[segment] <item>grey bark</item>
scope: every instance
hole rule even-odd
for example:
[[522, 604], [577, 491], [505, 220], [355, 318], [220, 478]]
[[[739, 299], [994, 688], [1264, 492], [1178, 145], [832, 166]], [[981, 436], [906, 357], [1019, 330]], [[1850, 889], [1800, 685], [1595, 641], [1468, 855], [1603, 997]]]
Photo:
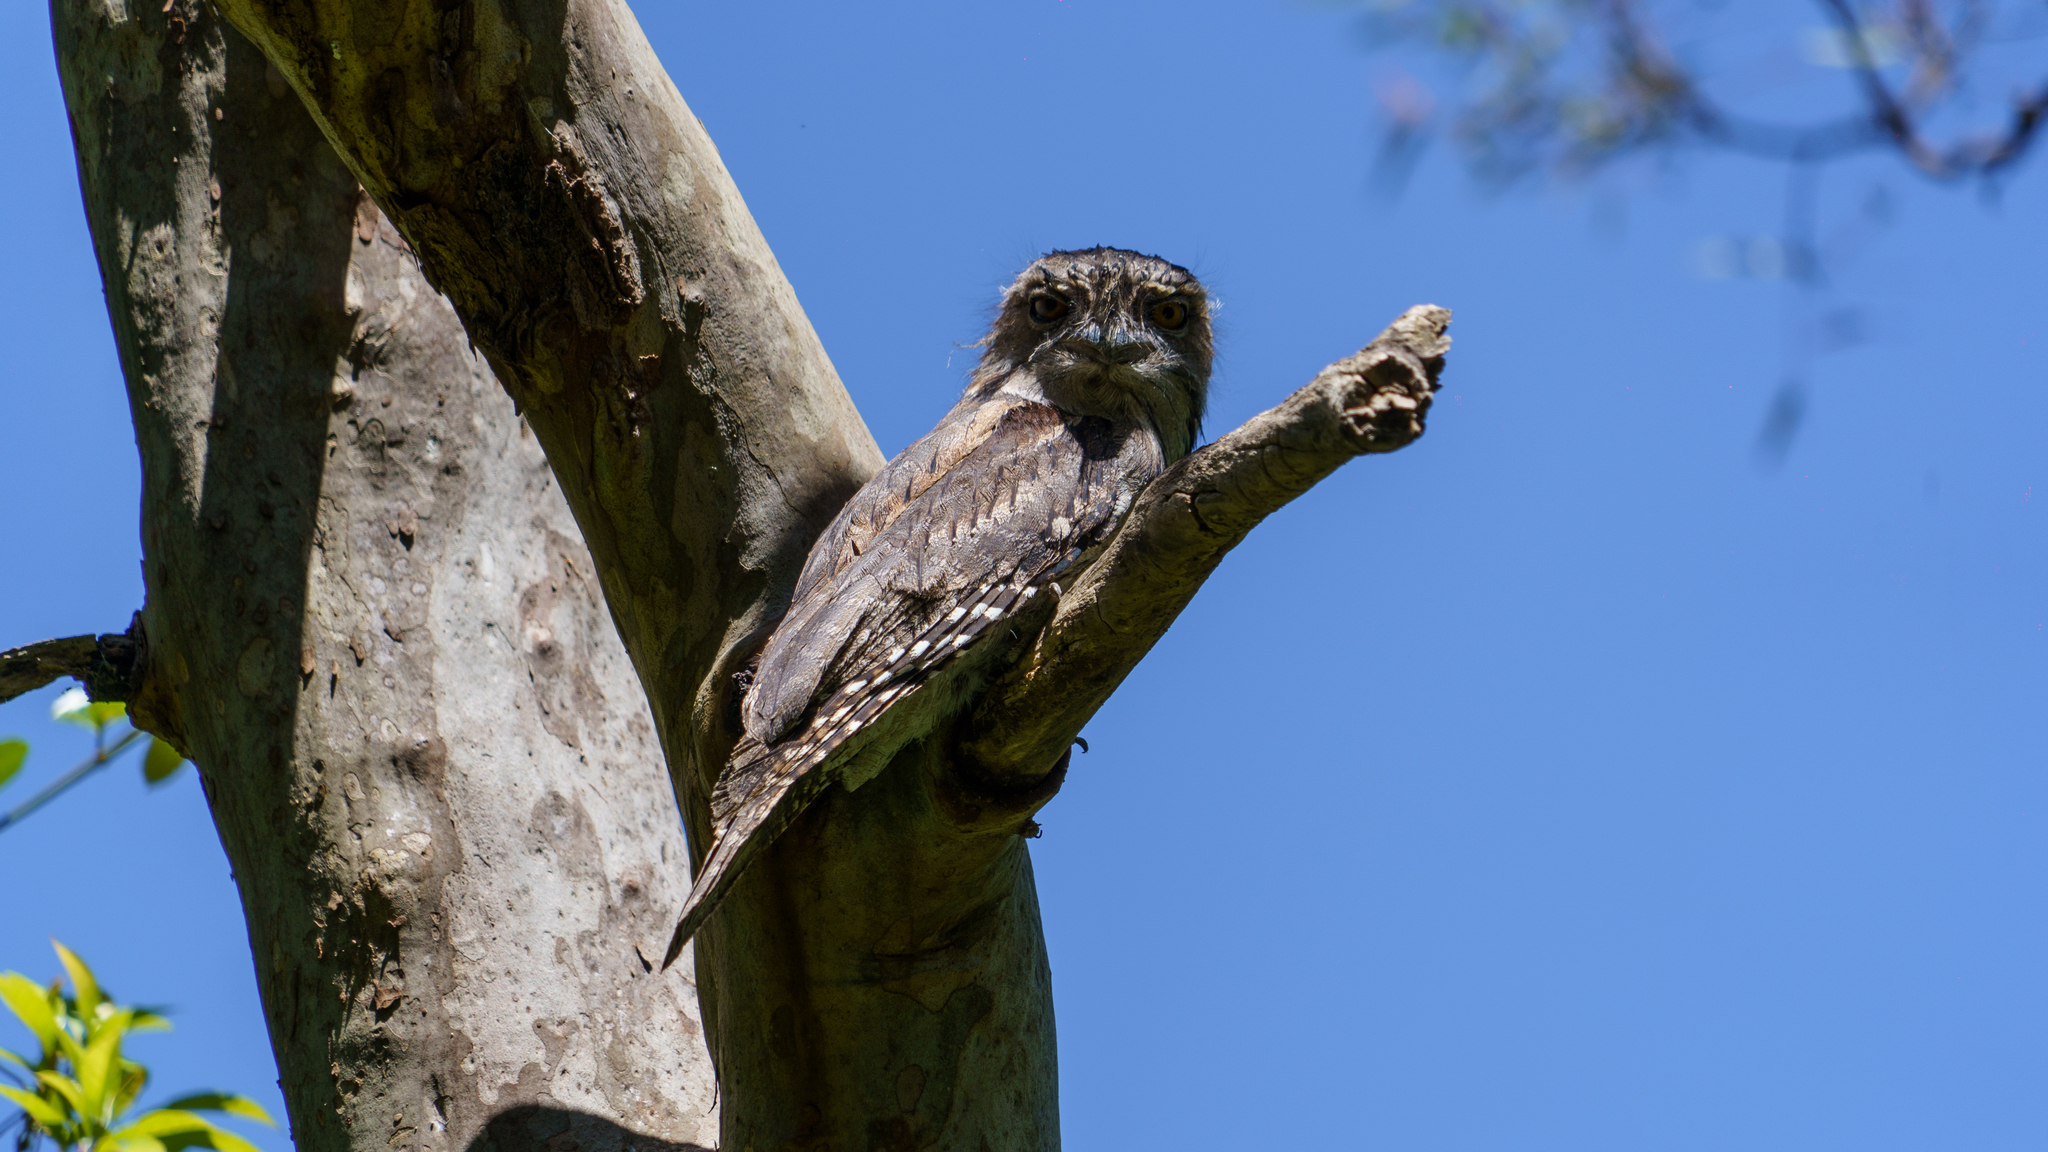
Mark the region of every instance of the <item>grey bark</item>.
[[57, 0], [52, 14], [84, 192], [142, 452], [145, 587], [130, 714], [195, 760], [240, 891], [295, 1142], [302, 1149], [677, 1150], [714, 1142], [715, 1091], [688, 972], [654, 975], [632, 948], [679, 898], [685, 847], [642, 697], [601, 603], [591, 563], [538, 446], [399, 236], [358, 187], [278, 73], [204, 5]]
[[[707, 843], [709, 794], [734, 740], [732, 681], [781, 612], [811, 538], [881, 460], [711, 144], [618, 0], [516, 0], [409, 6], [393, 0], [222, 0], [420, 258], [544, 446], [649, 702], [694, 852]], [[829, 792], [748, 872], [695, 943], [707, 1037], [719, 1074], [723, 1147], [1053, 1149], [1059, 1140], [1050, 982], [1024, 834], [1067, 770], [1062, 747], [1252, 523], [1355, 453], [1397, 447], [1421, 430], [1447, 317], [1431, 311], [1222, 443], [1194, 456], [1147, 491], [1102, 566], [1057, 610], [1039, 614], [1032, 660], [964, 726], [899, 750], [890, 768], [857, 792]], [[238, 696], [240, 670], [266, 658], [196, 583], [162, 605], [154, 583], [135, 713], [162, 732], [202, 726], [223, 754], [287, 777], [288, 754], [236, 737], [209, 709], [261, 710]], [[388, 796], [432, 815], [418, 830], [435, 852], [465, 831], [475, 797], [446, 790], [446, 755], [406, 738], [454, 715], [452, 683], [369, 686], [356, 714], [389, 719], [357, 734], [394, 765]], [[234, 481], [180, 477], [145, 509], [146, 551], [203, 559], [214, 507], [239, 529], [266, 482], [246, 469]], [[331, 808], [347, 781], [278, 783], [251, 769], [253, 796], [217, 802], [225, 840], [270, 821], [338, 834]], [[379, 656], [461, 635], [455, 617], [389, 615], [399, 629], [339, 626], [363, 605], [360, 580], [311, 632], [316, 673], [356, 636]], [[362, 930], [376, 929], [387, 889], [413, 900], [400, 934], [474, 897], [419, 861], [405, 877], [358, 865]], [[381, 416], [356, 396], [334, 452], [359, 469], [419, 452], [425, 409]], [[244, 451], [289, 453], [220, 425], [202, 437], [137, 406], [144, 447], [204, 472]], [[249, 905], [261, 968], [272, 970], [263, 917], [321, 931], [321, 888]], [[667, 926], [638, 914], [598, 920], [592, 948], [658, 957]], [[363, 1067], [461, 1061], [426, 1028], [363, 1056]], [[346, 1013], [282, 1035], [279, 1059], [311, 1077], [319, 1028], [348, 1040]], [[347, 522], [386, 564], [406, 519], [383, 510]], [[605, 781], [583, 803], [666, 820], [666, 804]], [[422, 471], [416, 501], [451, 525], [471, 498]], [[522, 897], [528, 917], [585, 915], [591, 895], [559, 889]], [[633, 896], [672, 915], [685, 872], [675, 861]], [[326, 859], [300, 846], [249, 840], [244, 849], [317, 874]], [[626, 905], [632, 863], [608, 859], [589, 885]], [[129, 250], [95, 220], [111, 291]], [[353, 1139], [375, 1130], [377, 1115], [335, 1094]], [[353, 963], [358, 998], [385, 972], [375, 951]], [[690, 1058], [687, 1044], [655, 1054], [651, 1034], [644, 1071]], [[139, 314], [165, 309], [177, 286], [154, 281]], [[505, 716], [509, 698], [479, 696], [473, 717]], [[275, 981], [272, 1002], [296, 1006], [290, 981]], [[319, 546], [313, 576], [336, 572]], [[235, 574], [214, 561], [215, 590]]]

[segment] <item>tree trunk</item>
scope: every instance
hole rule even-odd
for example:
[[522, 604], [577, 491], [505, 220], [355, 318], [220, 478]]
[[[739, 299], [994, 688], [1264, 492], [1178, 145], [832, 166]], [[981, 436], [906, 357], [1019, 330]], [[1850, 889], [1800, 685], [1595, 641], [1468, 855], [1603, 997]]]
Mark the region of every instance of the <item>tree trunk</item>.
[[[734, 680], [780, 616], [812, 538], [881, 460], [716, 153], [620, 1], [222, 0], [441, 288], [544, 447], [648, 700], [695, 854], [706, 849], [711, 789], [738, 734]], [[485, 655], [451, 670], [429, 652], [505, 630], [444, 609], [487, 568], [481, 535], [498, 530], [474, 473], [454, 483], [432, 468], [442, 379], [487, 380], [469, 359], [413, 390], [364, 387], [341, 407], [327, 378], [369, 340], [327, 312], [281, 358], [270, 425], [236, 424], [251, 385], [240, 371], [171, 398], [137, 337], [122, 333], [145, 451], [184, 468], [149, 479], [147, 556], [191, 577], [153, 577], [136, 715], [146, 727], [179, 733], [209, 770], [224, 837], [239, 867], [271, 876], [248, 905], [287, 1078], [366, 1141], [383, 1115], [355, 1111], [385, 1080], [325, 1087], [331, 1048], [377, 1077], [426, 1078], [506, 1056], [524, 1036], [442, 1045], [441, 1005], [401, 999], [462, 965], [454, 920], [497, 912], [457, 848], [505, 802], [448, 784], [462, 758], [435, 725], [516, 717], [517, 694], [450, 692]], [[1066, 744], [1171, 621], [1216, 563], [1262, 517], [1356, 454], [1394, 450], [1418, 436], [1444, 353], [1446, 312], [1420, 308], [1277, 408], [1182, 462], [1147, 489], [1101, 560], [1062, 601], [1018, 620], [1020, 661], [955, 729], [896, 750], [890, 768], [856, 792], [831, 789], [744, 875], [695, 942], [709, 1050], [719, 1071], [721, 1142], [726, 1149], [1051, 1149], [1059, 1141], [1050, 980], [1024, 836], [1066, 772]], [[590, 891], [536, 888], [502, 919], [540, 948], [549, 914], [597, 927], [565, 952], [630, 1000], [653, 984], [625, 959], [660, 956], [685, 875], [679, 857], [658, 874], [637, 871], [667, 842], [650, 830], [634, 850], [560, 864]], [[628, 691], [575, 679], [585, 659], [557, 648], [523, 647], [541, 690], [521, 722], [556, 724], [564, 700], [586, 751], [635, 748]], [[134, 288], [122, 216], [93, 209], [116, 320], [172, 309], [171, 275]], [[261, 547], [264, 572], [311, 551], [303, 635], [251, 616], [265, 601], [237, 565]], [[614, 770], [574, 796], [646, 831], [669, 811]], [[693, 1036], [665, 1048], [651, 1027], [604, 1059], [688, 1080]], [[293, 965], [333, 967], [352, 1000], [313, 1018]], [[323, 511], [258, 531], [249, 507], [282, 508], [269, 475], [294, 476], [291, 495]], [[293, 242], [299, 277], [339, 284], [323, 233]], [[364, 1040], [369, 1013], [427, 1011], [412, 1031]], [[618, 1108], [613, 1122], [668, 1140], [684, 1128]], [[331, 957], [319, 944], [336, 921], [363, 942]], [[302, 190], [242, 190], [263, 204], [312, 204]], [[326, 471], [299, 445], [332, 430]], [[575, 1034], [631, 1028], [616, 1009]], [[217, 259], [194, 218], [191, 261]], [[191, 322], [222, 313], [201, 284]], [[553, 568], [561, 591], [592, 568]], [[413, 834], [436, 855], [398, 856]], [[286, 740], [287, 689], [299, 710]], [[94, 98], [73, 78], [74, 109]], [[280, 961], [275, 937], [301, 946]]]
[[[223, 6], [299, 90], [344, 158], [410, 241], [536, 429], [590, 544], [621, 634], [641, 673], [697, 851], [708, 841], [708, 796], [737, 734], [729, 719], [733, 675], [766, 637], [814, 536], [881, 460], [721, 162], [621, 3], [572, 1], [432, 8], [391, 3]], [[904, 754], [926, 771], [893, 771], [857, 794], [833, 794], [744, 878], [696, 946], [712, 1052], [719, 1067], [726, 1146], [1050, 1148], [1058, 1142], [1049, 976], [1020, 828], [1052, 788], [970, 799], [938, 747]], [[646, 951], [667, 943], [660, 932], [636, 942]]]
[[334, 154], [282, 77], [206, 6], [58, 0], [52, 11], [84, 191], [141, 445], [147, 605], [138, 620], [145, 668], [131, 714], [195, 760], [239, 886], [295, 1141], [301, 1149], [684, 1149], [713, 1143], [716, 1094], [688, 973], [654, 974], [632, 941], [659, 934], [681, 893], [685, 848], [640, 692], [601, 603], [591, 563], [538, 446], [405, 245]]

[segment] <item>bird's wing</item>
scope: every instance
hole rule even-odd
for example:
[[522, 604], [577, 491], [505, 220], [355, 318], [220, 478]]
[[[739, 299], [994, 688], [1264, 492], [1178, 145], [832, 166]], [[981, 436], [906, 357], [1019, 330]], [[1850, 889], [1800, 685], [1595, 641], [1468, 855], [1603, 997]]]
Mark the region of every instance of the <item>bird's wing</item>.
[[[834, 686], [824, 680], [837, 666], [838, 647], [851, 636], [862, 609], [871, 607], [876, 581], [899, 582], [902, 574], [893, 570], [904, 557], [904, 536], [913, 525], [899, 523], [907, 514], [912, 522], [931, 520], [943, 495], [932, 490], [944, 483], [955, 497], [961, 480], [986, 475], [989, 456], [1017, 455], [1049, 437], [1058, 440], [1063, 429], [1054, 410], [1033, 406], [1020, 414], [1016, 403], [963, 401], [930, 432], [890, 461], [848, 502], [814, 544], [792, 596], [789, 609], [764, 649], [743, 705], [744, 731], [767, 746], [781, 742], [809, 712], [817, 697]], [[849, 594], [862, 597], [860, 604], [849, 603]], [[821, 642], [838, 641], [826, 649]]]
[[1051, 407], [1025, 402], [986, 402], [977, 410], [964, 406], [870, 481], [814, 548], [790, 612], [768, 642], [746, 704], [747, 733], [721, 776], [712, 798], [713, 836], [664, 963], [672, 961], [742, 871], [833, 779], [818, 770], [848, 740], [904, 698], [1103, 539], [1128, 509], [1134, 454], [1143, 473], [1157, 472], [1157, 448], [1138, 434], [1116, 437], [1105, 420], [1068, 417]]

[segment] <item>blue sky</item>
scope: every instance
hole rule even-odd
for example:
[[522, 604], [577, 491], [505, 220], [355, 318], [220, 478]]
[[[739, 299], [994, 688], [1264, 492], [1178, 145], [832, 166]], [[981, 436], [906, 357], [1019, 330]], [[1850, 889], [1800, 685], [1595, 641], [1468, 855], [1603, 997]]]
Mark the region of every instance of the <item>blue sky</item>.
[[[884, 450], [901, 449], [951, 404], [999, 286], [1039, 250], [1105, 243], [1157, 252], [1193, 268], [1222, 302], [1212, 435], [1272, 404], [1417, 301], [1453, 307], [1456, 345], [1428, 437], [1404, 453], [1354, 463], [1253, 533], [1100, 716], [1033, 849], [1057, 989], [1065, 1144], [1072, 1150], [1233, 1146], [1440, 1150], [2038, 1150], [2048, 1131], [2048, 615], [2048, 171], [2024, 167], [1996, 204], [1919, 182], [1881, 156], [1829, 168], [1819, 186], [1823, 231], [1849, 225], [1881, 186], [1891, 217], [1810, 301], [1775, 282], [1700, 275], [1702, 245], [1776, 230], [1784, 178], [1768, 165], [1711, 156], [1571, 187], [1488, 196], [1438, 147], [1396, 202], [1369, 193], [1375, 70], [1343, 9], [1298, 4], [1020, 0], [980, 5], [644, 4], [648, 33], [715, 140]], [[15, 112], [0, 320], [0, 644], [122, 627], [140, 598], [136, 459], [46, 37], [0, 39], [0, 86]], [[152, 794], [128, 764], [0, 836], [0, 967], [52, 974], [51, 934], [82, 952], [124, 998], [175, 1006], [176, 1033], [137, 1042], [166, 1091], [220, 1085], [278, 1101], [234, 891], [192, 774]], [[1853, 310], [1863, 342], [1812, 361], [1801, 430], [1775, 468], [1754, 447], [1799, 324]], [[84, 736], [46, 722], [55, 687], [0, 709], [0, 728], [37, 748], [10, 803], [83, 753]]]

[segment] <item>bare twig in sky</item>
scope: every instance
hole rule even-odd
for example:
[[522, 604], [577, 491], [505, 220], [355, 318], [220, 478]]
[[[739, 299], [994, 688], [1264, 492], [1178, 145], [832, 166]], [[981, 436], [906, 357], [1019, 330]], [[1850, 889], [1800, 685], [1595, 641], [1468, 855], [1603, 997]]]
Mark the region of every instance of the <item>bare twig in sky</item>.
[[[1957, 106], [1973, 88], [1991, 30], [2006, 7], [1986, 0], [1888, 0], [1882, 3], [1818, 0], [1828, 60], [1850, 74], [1859, 108], [1846, 114], [1817, 113], [1808, 120], [1759, 118], [1736, 112], [1708, 92], [1709, 75], [1672, 47], [1689, 16], [1672, 7], [1635, 0], [1437, 0], [1381, 7], [1369, 20], [1376, 43], [1427, 41], [1480, 85], [1478, 93], [1462, 101], [1447, 99], [1450, 133], [1466, 148], [1483, 179], [1501, 184], [1540, 172], [1583, 173], [1631, 154], [1695, 143], [1786, 162], [1816, 162], [1879, 149], [1893, 149], [1918, 172], [1942, 181], [1994, 177], [2028, 154], [2048, 113], [2048, 59], [2038, 69], [2043, 79], [2012, 93], [1998, 123], [1936, 138], [1928, 124]], [[1412, 139], [1419, 131], [1412, 92], [1399, 108], [1388, 108], [1389, 131]]]

